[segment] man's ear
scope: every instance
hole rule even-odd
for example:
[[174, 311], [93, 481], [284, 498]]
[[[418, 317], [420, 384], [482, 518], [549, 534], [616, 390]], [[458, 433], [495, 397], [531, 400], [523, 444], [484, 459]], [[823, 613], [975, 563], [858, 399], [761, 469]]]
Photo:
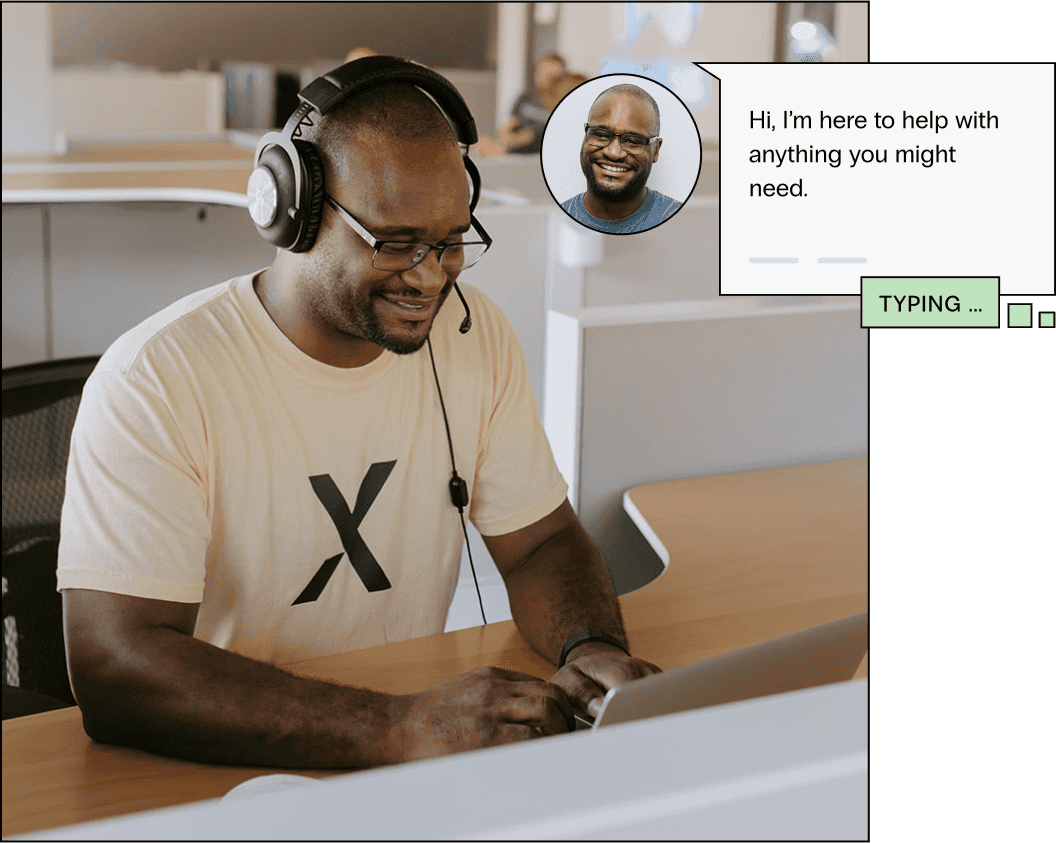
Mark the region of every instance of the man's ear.
[[662, 144], [662, 138], [658, 138], [655, 143], [655, 146], [653, 152], [653, 159], [654, 164], [658, 159], [659, 152]]

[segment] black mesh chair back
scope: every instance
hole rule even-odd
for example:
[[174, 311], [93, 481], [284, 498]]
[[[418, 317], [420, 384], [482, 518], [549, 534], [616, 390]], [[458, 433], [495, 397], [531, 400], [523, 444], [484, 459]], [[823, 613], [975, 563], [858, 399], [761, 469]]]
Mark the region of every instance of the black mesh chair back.
[[85, 380], [98, 362], [98, 355], [40, 363], [3, 369], [2, 432], [3, 609], [4, 629], [4, 718], [27, 711], [15, 711], [18, 694], [8, 692], [13, 688], [24, 690], [26, 699], [40, 694], [69, 706], [75, 704], [67, 677], [62, 627], [61, 597], [55, 589], [59, 528], [71, 434]]

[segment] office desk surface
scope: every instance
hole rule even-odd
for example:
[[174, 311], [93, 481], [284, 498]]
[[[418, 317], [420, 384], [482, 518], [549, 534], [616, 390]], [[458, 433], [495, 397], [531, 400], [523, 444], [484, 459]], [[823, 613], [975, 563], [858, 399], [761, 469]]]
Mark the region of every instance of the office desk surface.
[[172, 161], [185, 162], [220, 161], [227, 160], [252, 162], [254, 150], [246, 146], [240, 146], [224, 140], [204, 140], [125, 144], [106, 144], [87, 146], [59, 154], [20, 156], [3, 156], [3, 167], [33, 166], [62, 167], [73, 165], [123, 165], [133, 163], [151, 163]]
[[[631, 491], [633, 501], [670, 552], [670, 566], [656, 581], [620, 599], [634, 653], [669, 669], [867, 609], [866, 554], [866, 460], [858, 459], [652, 485]], [[221, 796], [241, 781], [272, 770], [196, 764], [129, 749], [95, 744], [82, 732], [78, 709], [67, 709], [3, 722], [3, 836]], [[290, 664], [291, 672], [394, 693], [415, 692], [482, 665], [495, 665], [548, 678], [555, 668], [528, 647], [510, 621]], [[321, 778], [331, 771], [307, 772]]]
[[253, 150], [224, 141], [189, 142], [86, 147], [63, 155], [34, 156], [3, 159], [2, 187], [4, 204], [117, 201], [190, 201], [245, 206], [245, 192], [253, 161]]
[[[636, 509], [648, 526], [647, 539], [661, 543], [657, 553], [669, 555], [669, 569], [654, 582], [622, 599], [624, 615], [637, 647], [661, 646], [660, 637], [676, 632], [700, 643], [690, 660], [704, 658], [867, 610], [867, 457], [648, 484], [627, 491], [624, 508]], [[653, 632], [650, 623], [663, 616], [665, 628]]]

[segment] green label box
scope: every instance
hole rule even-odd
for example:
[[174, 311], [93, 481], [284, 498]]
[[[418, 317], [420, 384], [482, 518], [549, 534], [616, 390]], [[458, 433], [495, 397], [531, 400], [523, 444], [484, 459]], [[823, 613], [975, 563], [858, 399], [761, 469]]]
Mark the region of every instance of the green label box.
[[861, 277], [862, 328], [896, 327], [945, 328], [1000, 328], [999, 277]]

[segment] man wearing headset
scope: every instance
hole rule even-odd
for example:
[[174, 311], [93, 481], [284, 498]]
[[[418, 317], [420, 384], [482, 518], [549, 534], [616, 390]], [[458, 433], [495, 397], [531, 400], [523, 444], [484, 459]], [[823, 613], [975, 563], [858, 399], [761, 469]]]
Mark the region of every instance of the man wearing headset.
[[[489, 238], [473, 217], [463, 160], [447, 119], [420, 89], [401, 83], [376, 85], [301, 121], [295, 153], [317, 177], [313, 221], [267, 268], [184, 298], [120, 338], [101, 360], [85, 388], [71, 446], [59, 563], [71, 683], [91, 737], [200, 761], [283, 767], [370, 767], [561, 732], [573, 726], [573, 711], [591, 712], [606, 689], [659, 669], [628, 654], [618, 605], [604, 561], [573, 513], [541, 429], [519, 348], [503, 315], [480, 292], [466, 288], [466, 318], [450, 295], [460, 271], [484, 254]], [[477, 670], [420, 693], [398, 696], [295, 677], [273, 665], [441, 631], [458, 572], [461, 529], [453, 502], [468, 507], [505, 581], [515, 622], [530, 645], [560, 667], [550, 682], [493, 667]], [[255, 210], [254, 220], [265, 235], [295, 216], [279, 203], [278, 217]], [[393, 60], [378, 56], [366, 70], [384, 74]], [[258, 150], [259, 171], [278, 152]]]

